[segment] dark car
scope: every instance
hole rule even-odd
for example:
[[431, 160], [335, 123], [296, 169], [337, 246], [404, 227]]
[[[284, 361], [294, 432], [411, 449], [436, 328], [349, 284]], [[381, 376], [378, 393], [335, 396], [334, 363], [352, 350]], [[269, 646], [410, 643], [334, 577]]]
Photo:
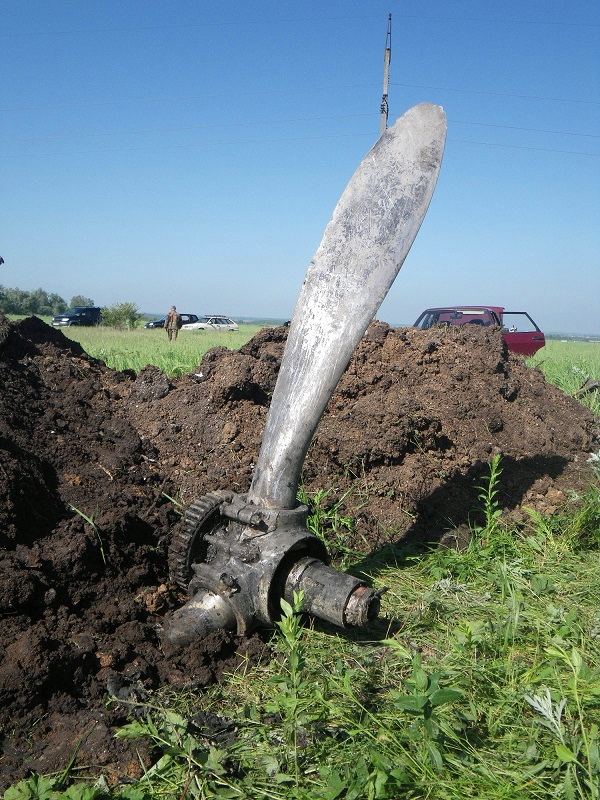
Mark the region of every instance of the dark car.
[[54, 316], [52, 320], [52, 326], [56, 327], [75, 326], [92, 326], [101, 324], [102, 320], [101, 307], [85, 306], [76, 306], [68, 309], [64, 313]]
[[[165, 322], [166, 317], [164, 315], [162, 318], [152, 321], [146, 323], [144, 327], [148, 329], [159, 328], [164, 328]], [[182, 325], [193, 323], [198, 321], [199, 317], [194, 314], [187, 314], [183, 313], [180, 314]]]

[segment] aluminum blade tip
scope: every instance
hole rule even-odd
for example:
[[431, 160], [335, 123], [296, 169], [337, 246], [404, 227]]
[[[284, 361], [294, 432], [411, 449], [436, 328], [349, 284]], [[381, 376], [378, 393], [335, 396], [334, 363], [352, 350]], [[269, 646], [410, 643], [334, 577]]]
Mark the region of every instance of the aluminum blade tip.
[[400, 117], [396, 121], [386, 132], [392, 134], [398, 131], [399, 129], [409, 125], [415, 129], [421, 129], [429, 132], [434, 135], [438, 133], [445, 135], [447, 124], [445, 111], [442, 106], [432, 104], [424, 102], [416, 105], [409, 109]]

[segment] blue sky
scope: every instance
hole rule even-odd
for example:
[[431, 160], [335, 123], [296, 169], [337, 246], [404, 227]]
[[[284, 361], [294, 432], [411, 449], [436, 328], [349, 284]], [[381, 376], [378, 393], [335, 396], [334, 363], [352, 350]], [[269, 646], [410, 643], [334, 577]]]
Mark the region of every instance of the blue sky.
[[448, 138], [440, 178], [426, 220], [377, 318], [410, 325], [426, 305], [488, 303], [529, 312], [544, 330], [580, 333], [600, 333], [600, 7], [597, 0], [508, 0], [501, 4], [456, 0], [254, 2], [183, 0], [0, 0], [1, 29], [0, 136], [0, 229], [0, 284], [30, 290], [41, 287], [66, 298], [82, 293], [101, 305], [131, 300], [143, 311], [164, 312], [174, 302], [181, 311], [278, 318], [291, 317], [305, 272], [342, 190], [379, 133], [387, 14], [392, 13], [392, 52], [389, 93], [390, 124], [412, 105], [424, 101], [443, 105], [448, 117]]

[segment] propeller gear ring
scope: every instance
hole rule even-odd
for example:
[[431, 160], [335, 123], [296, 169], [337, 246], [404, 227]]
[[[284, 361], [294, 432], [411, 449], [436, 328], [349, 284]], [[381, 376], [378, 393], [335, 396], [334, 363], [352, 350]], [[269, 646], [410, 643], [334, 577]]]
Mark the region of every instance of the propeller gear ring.
[[204, 541], [205, 535], [213, 531], [221, 522], [221, 506], [232, 499], [233, 493], [224, 491], [204, 495], [193, 502], [187, 509], [184, 515], [185, 527], [173, 534], [168, 556], [169, 564], [169, 572], [171, 581], [186, 591], [193, 575], [192, 565], [197, 561], [202, 561], [206, 555]]

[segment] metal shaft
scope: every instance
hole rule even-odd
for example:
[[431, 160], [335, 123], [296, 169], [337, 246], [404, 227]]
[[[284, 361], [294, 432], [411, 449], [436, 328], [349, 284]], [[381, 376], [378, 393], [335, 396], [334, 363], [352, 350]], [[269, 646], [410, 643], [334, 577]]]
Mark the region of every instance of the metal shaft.
[[292, 508], [295, 504], [300, 472], [314, 432], [330, 398], [357, 345], [391, 286], [412, 244], [427, 210], [439, 174], [446, 133], [446, 119], [442, 107], [421, 103], [407, 111], [378, 141], [362, 162], [343, 194], [325, 231], [323, 239], [308, 269], [289, 330], [288, 339], [267, 420], [261, 448], [248, 497], [249, 502], [271, 508]]
[[391, 24], [392, 16], [390, 12], [388, 16], [388, 25], [386, 37], [386, 43], [384, 55], [384, 67], [383, 90], [380, 113], [381, 111], [380, 135], [383, 135], [387, 127], [389, 108], [388, 99], [389, 71], [391, 59]]

